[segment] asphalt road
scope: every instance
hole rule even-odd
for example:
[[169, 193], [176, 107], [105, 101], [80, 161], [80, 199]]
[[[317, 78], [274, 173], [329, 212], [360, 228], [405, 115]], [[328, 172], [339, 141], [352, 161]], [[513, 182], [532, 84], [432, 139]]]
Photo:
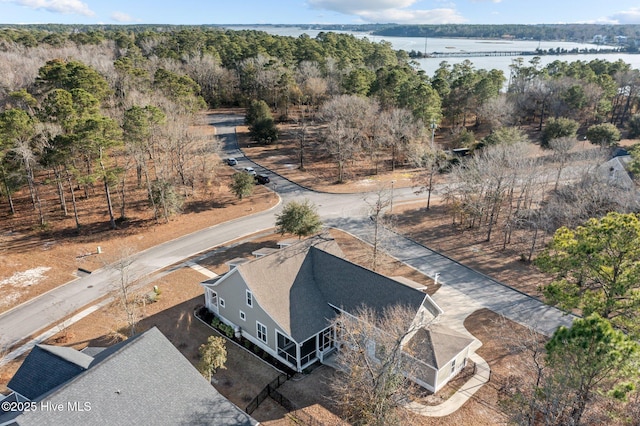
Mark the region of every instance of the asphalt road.
[[[482, 275], [401, 236], [397, 235], [387, 242], [386, 250], [400, 259], [411, 264], [418, 258], [422, 261], [416, 267], [431, 277], [437, 272], [441, 274], [443, 283], [461, 291], [479, 295], [479, 305], [502, 312], [515, 321], [536, 327], [530, 320], [532, 315], [544, 315], [545, 321], [541, 330], [547, 334], [561, 324], [568, 324], [568, 319], [559, 311], [548, 307], [541, 302], [502, 285]], [[106, 267], [66, 284], [0, 315], [0, 346], [12, 346], [19, 341], [57, 323], [63, 318], [112, 291], [118, 279], [118, 272], [112, 268]], [[370, 223], [366, 198], [373, 199], [373, 194], [329, 194], [307, 190], [250, 161], [238, 149], [234, 127], [243, 123], [243, 117], [234, 115], [222, 116], [210, 116], [222, 143], [225, 157], [235, 157], [238, 161], [237, 170], [251, 165], [258, 173], [268, 174], [271, 180], [268, 186], [279, 194], [284, 202], [306, 198], [314, 203], [326, 224], [342, 228], [357, 235], [366, 240], [370, 240]], [[273, 227], [276, 215], [282, 207], [281, 203], [270, 210], [220, 224], [179, 238], [154, 247], [133, 256], [129, 274], [132, 280], [139, 279], [159, 270], [181, 262], [190, 257], [241, 237]], [[419, 200], [411, 188], [394, 190], [394, 203], [404, 200]]]

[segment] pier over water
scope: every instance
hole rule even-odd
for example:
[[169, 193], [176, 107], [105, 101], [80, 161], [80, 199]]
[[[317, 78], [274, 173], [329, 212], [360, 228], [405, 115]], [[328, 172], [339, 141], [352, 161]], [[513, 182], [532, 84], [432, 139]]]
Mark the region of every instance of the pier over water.
[[460, 51], [456, 52], [435, 52], [427, 53], [426, 58], [439, 58], [462, 57], [494, 57], [517, 56], [529, 56], [540, 55], [540, 52], [532, 51]]

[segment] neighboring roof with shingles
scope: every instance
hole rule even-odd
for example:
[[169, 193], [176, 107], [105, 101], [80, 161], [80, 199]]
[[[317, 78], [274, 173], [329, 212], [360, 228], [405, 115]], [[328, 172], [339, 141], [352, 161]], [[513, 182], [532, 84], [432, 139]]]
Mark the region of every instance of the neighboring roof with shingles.
[[419, 328], [403, 349], [416, 358], [434, 367], [438, 370], [450, 363], [457, 355], [474, 342], [474, 339], [449, 328], [436, 323], [431, 325], [427, 328]]
[[93, 357], [97, 356], [98, 354], [107, 349], [107, 347], [95, 347], [89, 346], [81, 350], [82, 353], [90, 356]]
[[69, 380], [88, 368], [93, 358], [71, 348], [45, 345], [36, 345], [25, 359], [22, 365], [7, 385], [8, 388], [31, 400], [35, 399]]
[[[18, 425], [50, 425], [73, 424], [112, 425], [148, 424], [159, 425], [194, 424], [219, 425], [256, 425], [257, 422], [217, 392], [164, 336], [159, 330], [153, 328], [126, 341], [105, 350], [98, 354], [89, 368], [64, 384], [39, 398], [52, 403], [62, 403], [66, 409], [60, 412], [42, 411], [25, 412], [16, 419]], [[73, 411], [67, 409], [67, 402], [90, 403], [91, 411]]]
[[395, 304], [409, 305], [417, 311], [425, 298], [425, 294], [384, 276], [343, 259], [344, 255], [342, 251], [334, 240], [321, 237], [314, 237], [282, 249], [277, 252], [239, 266], [238, 270], [249, 288], [253, 293], [257, 302], [286, 333], [299, 343], [314, 335], [327, 327], [336, 314], [331, 305], [351, 313], [365, 305], [379, 312]]
[[607, 179], [609, 183], [623, 189], [635, 189], [635, 184], [632, 175], [627, 169], [629, 163], [631, 159], [630, 154], [625, 156], [617, 156], [599, 166], [600, 174]]

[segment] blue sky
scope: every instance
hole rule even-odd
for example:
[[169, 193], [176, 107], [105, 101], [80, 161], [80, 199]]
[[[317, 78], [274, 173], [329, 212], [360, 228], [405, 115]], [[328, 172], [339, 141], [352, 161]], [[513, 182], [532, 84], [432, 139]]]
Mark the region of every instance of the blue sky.
[[322, 23], [344, 24], [373, 23], [439, 24], [448, 23], [493, 24], [515, 23], [526, 24], [555, 23], [587, 23], [640, 24], [640, 1], [618, 0], [613, 1], [591, 0], [350, 0], [182, 0], [178, 1], [146, 0], [0, 0], [0, 23], [131, 24], [139, 23], [150, 24], [299, 24]]

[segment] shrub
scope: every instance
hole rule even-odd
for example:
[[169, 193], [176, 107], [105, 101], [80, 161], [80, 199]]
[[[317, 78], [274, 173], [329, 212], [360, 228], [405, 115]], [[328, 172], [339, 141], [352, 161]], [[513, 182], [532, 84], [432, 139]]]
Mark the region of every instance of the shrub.
[[234, 331], [233, 327], [223, 323], [219, 323], [218, 329], [219, 328], [227, 337], [231, 338], [234, 337]]
[[609, 146], [613, 146], [617, 145], [621, 138], [621, 135], [619, 131], [616, 126], [610, 123], [604, 123], [589, 127], [586, 134], [587, 138], [592, 144], [599, 145], [604, 147]]
[[548, 120], [542, 134], [542, 147], [547, 148], [551, 140], [562, 137], [575, 137], [580, 123], [567, 118], [561, 117], [559, 118], [552, 118]]

